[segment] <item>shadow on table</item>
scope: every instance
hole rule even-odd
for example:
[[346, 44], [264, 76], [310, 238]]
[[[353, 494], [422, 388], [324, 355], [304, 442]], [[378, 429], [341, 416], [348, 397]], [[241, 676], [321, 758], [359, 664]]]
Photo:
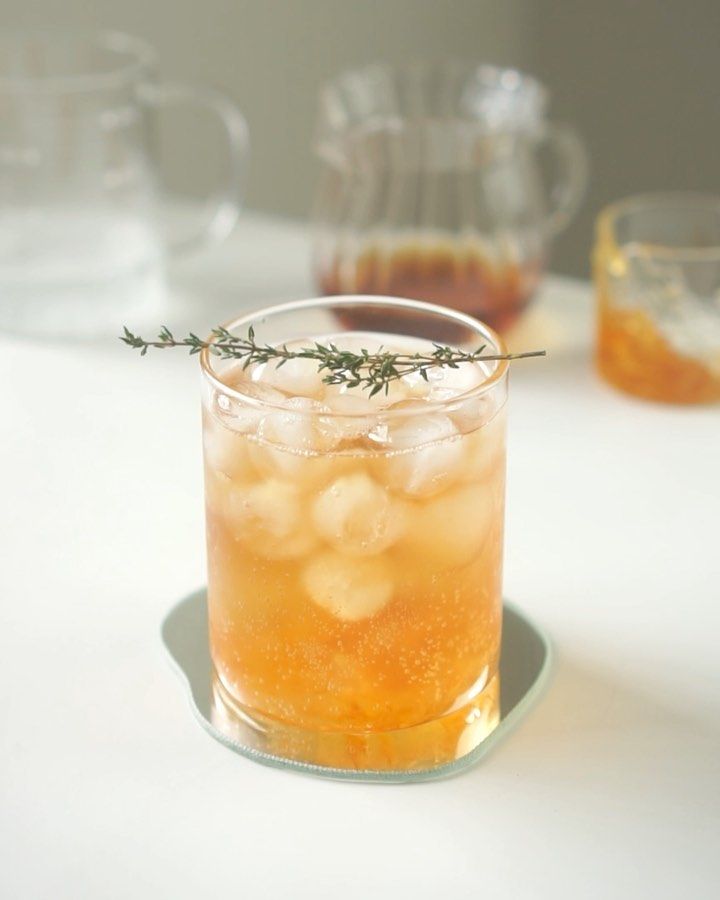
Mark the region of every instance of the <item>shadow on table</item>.
[[[662, 807], [682, 809], [697, 807], [698, 817], [709, 808], [708, 785], [720, 783], [720, 763], [716, 749], [720, 746], [720, 718], [708, 709], [707, 701], [695, 700], [685, 691], [672, 688], [672, 669], [659, 668], [657, 681], [639, 684], [610, 668], [560, 653], [553, 666], [553, 688], [543, 700], [542, 713], [529, 721], [522, 740], [512, 743], [512, 769], [522, 771], [528, 783], [552, 792], [554, 784], [564, 792], [569, 784], [576, 792], [577, 801], [619, 797], [628, 811], [635, 806], [640, 817], [644, 808], [653, 808], [662, 797]], [[482, 790], [480, 779], [467, 781], [469, 794]]]

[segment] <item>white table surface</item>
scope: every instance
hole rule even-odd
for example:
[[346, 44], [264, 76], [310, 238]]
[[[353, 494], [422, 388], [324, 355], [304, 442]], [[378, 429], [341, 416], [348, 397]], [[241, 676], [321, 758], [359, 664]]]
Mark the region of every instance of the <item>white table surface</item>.
[[[176, 352], [139, 358], [123, 346], [52, 346], [0, 338], [0, 498], [0, 676], [0, 895], [9, 898], [437, 898], [701, 898], [718, 896], [720, 828], [720, 416], [717, 408], [669, 409], [624, 398], [599, 382], [588, 363], [592, 308], [587, 284], [549, 278], [524, 340], [551, 348], [549, 359], [515, 364], [511, 393], [506, 593], [551, 633], [558, 657], [549, 690], [525, 720], [475, 770], [445, 782], [406, 786], [337, 784], [262, 767], [229, 752], [200, 729], [161, 645], [158, 625], [171, 605], [205, 580], [197, 363]], [[243, 308], [310, 294], [307, 233], [301, 227], [248, 215], [230, 242], [176, 269], [172, 278], [178, 298], [168, 323], [204, 328]]]

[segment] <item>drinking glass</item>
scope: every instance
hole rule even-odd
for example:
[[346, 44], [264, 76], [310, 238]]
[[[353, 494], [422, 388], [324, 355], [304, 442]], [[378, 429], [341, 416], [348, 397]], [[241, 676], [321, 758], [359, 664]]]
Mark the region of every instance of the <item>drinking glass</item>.
[[537, 80], [518, 71], [456, 62], [400, 67], [377, 65], [345, 73], [327, 85], [321, 93], [316, 151], [323, 165], [315, 211], [314, 273], [323, 294], [382, 294], [434, 302], [467, 312], [501, 330], [509, 328], [531, 301], [544, 271], [551, 239], [569, 222], [581, 198], [586, 178], [586, 158], [581, 141], [569, 127], [546, 121], [547, 91]]
[[[214, 720], [219, 729], [247, 746], [275, 758], [358, 772], [413, 772], [452, 762], [474, 749], [498, 724], [507, 361], [432, 372], [432, 399], [412, 399], [427, 384], [418, 375], [392, 384], [388, 398], [321, 383], [314, 360], [294, 360], [279, 369], [253, 368], [202, 353], [210, 644], [214, 670]], [[296, 347], [329, 340], [346, 349], [388, 344], [385, 322], [403, 312], [414, 327], [401, 337], [409, 346], [453, 321], [458, 347], [504, 353], [500, 339], [485, 326], [460, 313], [425, 304], [388, 298], [348, 297], [290, 303], [245, 316], [228, 325], [231, 333], [245, 336], [252, 325], [257, 343]], [[356, 315], [365, 323], [362, 334], [342, 326]]]
[[[164, 265], [167, 251], [180, 250], [209, 238], [223, 238], [232, 229], [237, 217], [246, 132], [245, 120], [230, 101], [206, 89], [159, 82], [155, 50], [140, 40], [117, 33], [55, 33], [33, 32], [0, 35], [0, 328], [34, 335], [85, 336], [116, 331], [122, 322], [156, 320], [164, 297]], [[210, 110], [222, 123], [229, 146], [228, 168], [209, 219], [195, 236], [167, 242], [161, 232], [155, 140], [157, 109], [185, 103]]]
[[596, 363], [603, 378], [623, 391], [647, 399], [672, 403], [696, 403], [720, 401], [720, 198], [694, 193], [671, 193], [633, 197], [609, 206], [598, 216], [594, 266], [597, 295], [597, 324]]

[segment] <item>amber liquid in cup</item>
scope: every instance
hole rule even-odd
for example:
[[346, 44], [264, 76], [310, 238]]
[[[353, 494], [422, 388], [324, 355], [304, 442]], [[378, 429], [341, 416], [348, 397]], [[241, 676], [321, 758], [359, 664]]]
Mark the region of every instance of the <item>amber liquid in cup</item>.
[[[274, 363], [244, 371], [230, 364], [205, 396], [204, 425], [211, 653], [215, 669], [215, 713], [223, 728], [243, 722], [243, 741], [279, 757], [346, 769], [422, 769], [454, 760], [476, 746], [498, 723], [505, 451], [504, 379], [491, 391], [476, 393], [489, 375], [478, 364], [434, 371], [429, 385], [417, 376], [393, 384], [388, 397], [321, 384], [314, 361], [296, 360], [278, 369]], [[419, 339], [348, 332], [336, 335], [310, 335], [296, 345], [331, 341], [342, 348], [427, 348]]]
[[720, 402], [720, 232], [720, 200], [701, 195], [671, 194], [631, 198], [607, 208], [598, 218], [594, 265], [597, 300], [597, 329], [596, 360], [599, 372], [608, 382], [626, 392], [650, 400], [680, 404]]
[[708, 403], [720, 401], [720, 367], [710, 368], [701, 361], [681, 353], [664, 337], [650, 316], [641, 311], [625, 311], [613, 309], [612, 305], [600, 298], [597, 362], [600, 371], [607, 381], [627, 392], [647, 399], [680, 404]]
[[[542, 260], [520, 264], [510, 262], [494, 263], [487, 259], [479, 249], [449, 242], [432, 244], [417, 241], [392, 249], [371, 246], [364, 250], [351, 265], [337, 261], [318, 276], [320, 289], [324, 295], [358, 294], [403, 297], [436, 304], [461, 311], [485, 322], [497, 331], [504, 332], [516, 323], [532, 299], [539, 283], [542, 271]], [[389, 332], [403, 333], [407, 327], [407, 313], [397, 313], [395, 318], [387, 318], [386, 327]], [[435, 339], [451, 341], [457, 336], [457, 327], [449, 319], [440, 330], [434, 328]], [[344, 322], [347, 326], [362, 329], [368, 325], [355, 310]]]

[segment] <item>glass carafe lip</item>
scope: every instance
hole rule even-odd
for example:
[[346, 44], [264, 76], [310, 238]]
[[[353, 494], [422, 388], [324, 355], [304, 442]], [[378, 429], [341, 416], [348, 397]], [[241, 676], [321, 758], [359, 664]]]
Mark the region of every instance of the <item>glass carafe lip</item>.
[[158, 57], [152, 45], [142, 39], [118, 30], [102, 29], [55, 30], [40, 28], [24, 28], [20, 29], [0, 29], [0, 47], [10, 47], [40, 41], [58, 45], [65, 43], [97, 48], [118, 56], [117, 66], [106, 70], [88, 71], [71, 74], [9, 75], [0, 70], [0, 94], [43, 95], [74, 93], [89, 93], [118, 87], [141, 79], [143, 75], [154, 67]]
[[[388, 130], [401, 130], [404, 125], [422, 119], [416, 112], [409, 114], [390, 107], [374, 109], [366, 101], [373, 93], [392, 83], [394, 79], [413, 78], [423, 79], [434, 75], [445, 76], [456, 81], [458, 86], [467, 91], [474, 86], [496, 93], [504, 99], [491, 110], [468, 97], [461, 115], [447, 116], [439, 114], [438, 119], [446, 118], [480, 133], [491, 135], [508, 134], [534, 134], [543, 129], [549, 94], [544, 85], [535, 77], [517, 68], [505, 67], [459, 59], [412, 62], [398, 65], [378, 62], [343, 71], [324, 83], [320, 92], [319, 116], [315, 142], [316, 151], [322, 156], [334, 157], [333, 145], [355, 131], [364, 122], [375, 125], [383, 121]], [[521, 98], [523, 102], [512, 117], [509, 113], [510, 103], [517, 103]]]
[[[715, 211], [720, 222], [720, 195], [694, 191], [666, 191], [637, 194], [613, 202], [602, 209], [596, 218], [596, 247], [602, 247], [618, 253], [627, 253], [627, 244], [617, 240], [617, 226], [624, 216], [653, 209], [666, 209], [670, 211], [683, 209]], [[634, 244], [643, 244], [643, 258], [653, 258], [669, 262], [703, 262], [720, 261], [720, 244], [701, 246], [645, 243], [637, 240]]]
[[[486, 324], [468, 315], [446, 307], [409, 299], [371, 295], [341, 295], [292, 301], [252, 311], [228, 321], [223, 327], [231, 331], [242, 330], [268, 317], [332, 307], [360, 305], [381, 308], [396, 308], [439, 316], [464, 326], [478, 334], [479, 343], [486, 342], [489, 352], [502, 355], [508, 352], [500, 336]], [[508, 359], [495, 361], [495, 369], [476, 387], [447, 399], [425, 402], [417, 407], [398, 409], [379, 409], [376, 415], [386, 419], [420, 417], [450, 409], [484, 395], [503, 382], [507, 376], [509, 365]], [[288, 406], [258, 398], [226, 384], [213, 369], [212, 362], [214, 358], [206, 347], [199, 355], [202, 373], [215, 390], [250, 407], [288, 412]], [[368, 412], [347, 412], [292, 409], [293, 415], [313, 417], [352, 419], [367, 419]], [[217, 339], [211, 335], [207, 340], [211, 342]], [[353, 329], [341, 329], [349, 333]]]

